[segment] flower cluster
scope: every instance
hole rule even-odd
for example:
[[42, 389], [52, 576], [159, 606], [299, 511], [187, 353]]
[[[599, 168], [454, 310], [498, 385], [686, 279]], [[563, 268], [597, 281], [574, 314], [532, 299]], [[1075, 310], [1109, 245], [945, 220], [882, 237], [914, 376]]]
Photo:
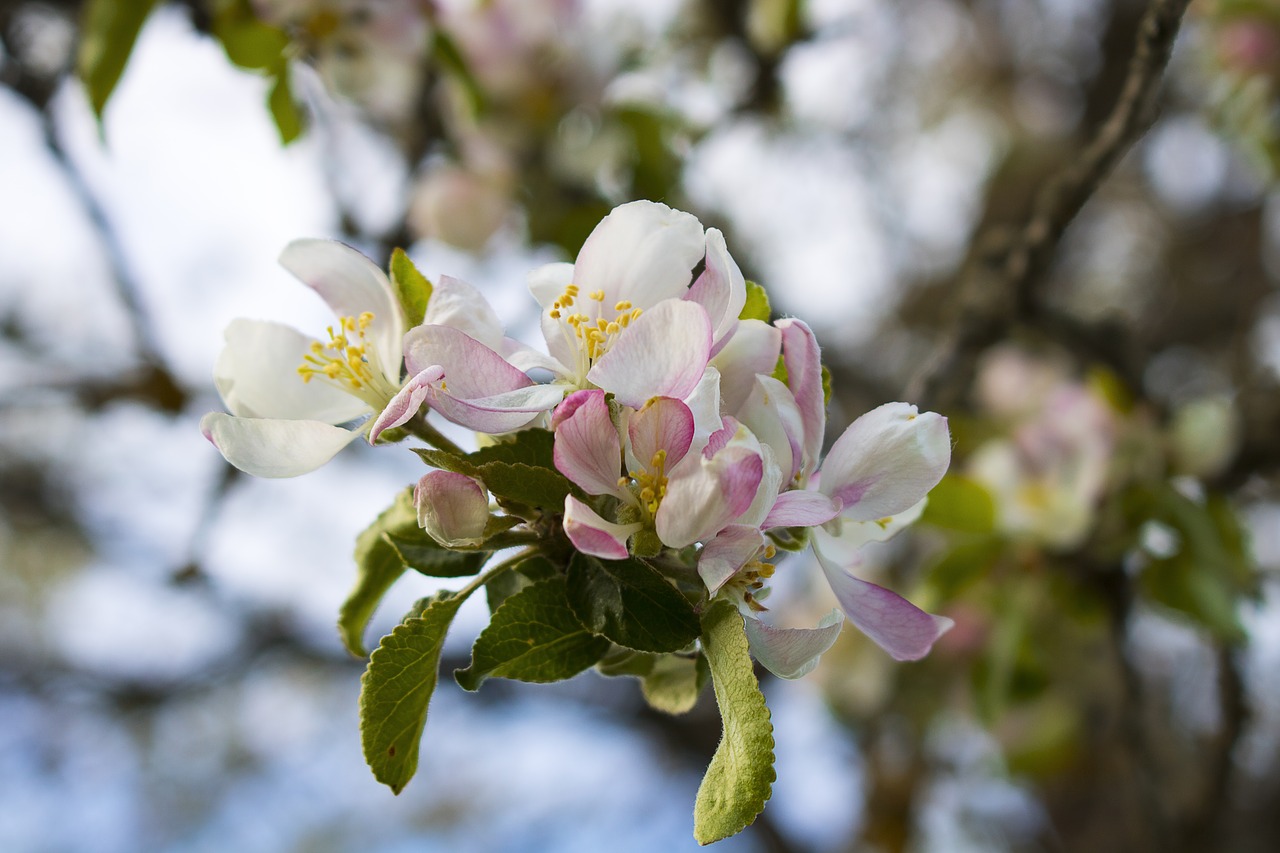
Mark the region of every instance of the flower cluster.
[[[420, 323], [405, 333], [405, 315], [390, 280], [369, 261], [340, 243], [295, 242], [284, 253], [282, 264], [322, 295], [341, 318], [324, 340], [311, 340], [281, 325], [241, 320], [230, 327], [216, 382], [232, 415], [210, 414], [203, 431], [235, 466], [259, 476], [293, 476], [319, 466], [359, 434], [370, 441], [431, 411], [456, 424], [494, 436], [532, 427], [554, 432], [554, 466], [576, 488], [565, 498], [558, 526], [576, 551], [609, 561], [680, 554], [693, 561], [708, 596], [731, 599], [744, 614], [752, 652], [770, 671], [787, 678], [807, 673], [841, 630], [838, 611], [814, 629], [781, 629], [758, 619], [779, 550], [810, 545], [846, 617], [897, 660], [922, 658], [951, 622], [923, 612], [895, 593], [855, 577], [860, 545], [888, 538], [920, 514], [927, 493], [948, 469], [951, 445], [945, 418], [904, 403], [888, 403], [858, 418], [823, 456], [825, 398], [819, 348], [811, 329], [798, 319], [744, 319], [749, 287], [717, 229], [704, 229], [695, 217], [652, 202], [619, 206], [595, 228], [574, 263], [551, 264], [531, 273], [529, 286], [540, 307], [545, 353], [510, 339], [481, 293], [462, 281], [445, 276], [435, 285]], [[420, 523], [440, 544], [450, 548], [480, 545], [491, 513], [484, 483], [463, 473], [439, 470], [423, 476], [415, 492]], [[341, 426], [370, 411], [374, 416], [352, 427]], [[529, 373], [541, 371], [551, 381], [536, 383]]]

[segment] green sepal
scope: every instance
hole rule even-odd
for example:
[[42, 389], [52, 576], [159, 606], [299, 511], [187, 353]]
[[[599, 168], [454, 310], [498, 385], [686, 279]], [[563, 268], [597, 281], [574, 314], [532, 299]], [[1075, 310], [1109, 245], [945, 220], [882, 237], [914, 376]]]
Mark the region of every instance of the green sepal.
[[421, 738], [426, 722], [429, 703], [438, 680], [438, 665], [446, 633], [464, 599], [446, 591], [428, 600], [420, 616], [407, 619], [384, 638], [371, 657], [361, 682], [360, 705], [360, 724], [364, 756], [376, 779], [398, 794], [416, 772]]
[[77, 56], [77, 72], [83, 83], [96, 118], [101, 122], [105, 106], [124, 71], [137, 38], [146, 19], [156, 4], [155, 0], [89, 0], [84, 7], [81, 19], [81, 35]]
[[569, 606], [565, 578], [557, 575], [533, 583], [507, 598], [493, 614], [491, 621], [474, 643], [470, 667], [455, 671], [455, 679], [466, 690], [475, 692], [487, 678], [497, 676], [521, 681], [543, 683], [566, 679], [595, 664], [609, 649], [608, 641], [592, 634], [577, 620]]
[[710, 676], [710, 671], [705, 657], [701, 654], [689, 656], [671, 654], [657, 657], [648, 671], [641, 679], [642, 694], [651, 707], [664, 713], [678, 715], [689, 712], [695, 705]]
[[755, 821], [771, 795], [771, 787], [775, 778], [772, 728], [769, 711], [754, 672], [742, 617], [731, 603], [717, 600], [702, 616], [702, 649], [708, 663], [723, 727], [722, 737], [698, 791], [694, 811], [694, 836], [699, 844], [706, 845], [735, 834]]
[[746, 281], [746, 300], [739, 316], [739, 320], [759, 320], [767, 323], [771, 321], [772, 311], [767, 293], [763, 287], [753, 281]]
[[699, 620], [689, 601], [656, 570], [637, 559], [614, 561], [577, 553], [570, 560], [568, 572], [568, 599], [578, 619], [593, 633], [606, 637], [616, 644], [639, 651], [672, 652], [686, 648], [698, 637], [700, 630]]
[[[665, 547], [655, 531], [647, 528], [638, 531], [632, 536], [630, 541], [632, 553], [637, 557], [648, 558], [655, 557], [662, 553]], [[626, 523], [620, 519], [618, 523]]]
[[931, 490], [920, 522], [956, 531], [977, 534], [990, 534], [995, 528], [995, 506], [990, 492], [979, 483], [965, 476], [949, 473]]
[[778, 549], [792, 552], [799, 552], [804, 550], [808, 547], [811, 536], [811, 528], [803, 527], [793, 527], [789, 528], [779, 528], [771, 530], [766, 534]]
[[396, 248], [392, 253], [389, 265], [390, 277], [405, 315], [408, 326], [413, 327], [420, 325], [433, 292], [433, 286], [429, 279], [420, 272], [402, 248]]

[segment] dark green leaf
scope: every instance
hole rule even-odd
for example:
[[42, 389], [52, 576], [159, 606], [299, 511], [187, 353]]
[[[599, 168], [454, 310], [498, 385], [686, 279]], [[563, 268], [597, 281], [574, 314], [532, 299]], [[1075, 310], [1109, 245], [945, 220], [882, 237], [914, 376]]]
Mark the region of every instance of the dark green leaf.
[[688, 600], [657, 571], [640, 561], [633, 559], [617, 561], [605, 560], [579, 553], [573, 556], [568, 570], [569, 600], [578, 619], [592, 632], [606, 637], [619, 645], [640, 651], [673, 652], [685, 648], [697, 638], [700, 629], [698, 618]]
[[434, 58], [444, 70], [451, 74], [461, 85], [472, 111], [477, 114], [484, 110], [486, 101], [483, 89], [471, 70], [464, 56], [450, 36], [443, 30], [437, 28], [434, 32], [432, 48]]
[[390, 277], [398, 296], [409, 326], [413, 327], [422, 323], [428, 303], [433, 292], [433, 285], [416, 267], [410, 258], [401, 248], [395, 248], [390, 259]]
[[361, 657], [368, 655], [363, 642], [363, 633], [370, 619], [385, 594], [405, 570], [405, 564], [393, 545], [384, 535], [409, 537], [419, 530], [411, 490], [405, 490], [399, 495], [394, 503], [357, 537], [354, 557], [357, 570], [356, 584], [339, 610], [338, 630], [346, 647], [353, 654]]
[[613, 646], [610, 650], [597, 664], [597, 671], [604, 676], [611, 677], [629, 676], [642, 677], [652, 671], [655, 663], [659, 656], [655, 654], [635, 651], [618, 646]]
[[519, 563], [510, 570], [499, 573], [485, 585], [488, 606], [492, 614], [507, 598], [525, 588], [535, 581], [554, 576], [560, 572], [553, 563], [544, 556], [536, 555]]
[[742, 617], [733, 605], [719, 600], [705, 612], [702, 619], [702, 648], [708, 662], [723, 726], [722, 737], [697, 794], [694, 815], [694, 835], [699, 844], [709, 844], [735, 834], [753, 822], [771, 795], [771, 786], [775, 779], [772, 729], [769, 712], [755, 676]]
[[385, 541], [392, 546], [404, 566], [425, 575], [435, 577], [464, 577], [476, 575], [492, 553], [488, 551], [454, 551], [442, 546], [419, 528], [422, 535], [398, 536], [390, 533], [384, 534]]
[[557, 575], [534, 583], [506, 599], [493, 615], [490, 624], [478, 637], [473, 647], [471, 666], [455, 673], [455, 678], [464, 689], [476, 691], [486, 678], [495, 676], [530, 682], [550, 682], [568, 678], [595, 664], [609, 649], [608, 641], [587, 631], [574, 616], [567, 603], [565, 579]]
[[758, 320], [768, 323], [771, 319], [771, 307], [765, 288], [751, 281], [746, 281], [747, 299], [738, 318], [743, 320], [752, 319]]
[[430, 466], [473, 477], [482, 481], [490, 493], [500, 500], [553, 511], [563, 510], [565, 496], [575, 491], [569, 481], [553, 467], [551, 452], [554, 437], [548, 430], [534, 429], [517, 433], [514, 440], [493, 445], [463, 456], [428, 448], [415, 448], [415, 452]]
[[429, 703], [438, 680], [438, 664], [446, 633], [463, 600], [446, 592], [431, 601], [419, 617], [408, 619], [386, 636], [372, 656], [361, 683], [360, 722], [364, 755], [375, 777], [398, 794], [416, 772], [420, 742], [426, 721]]
[[922, 522], [957, 531], [982, 534], [992, 533], [995, 523], [995, 505], [988, 490], [975, 481], [958, 474], [947, 474], [929, 493], [928, 500], [921, 518]]
[[96, 117], [101, 120], [105, 106], [124, 71], [140, 30], [155, 5], [155, 0], [88, 0], [83, 11], [80, 41], [77, 58], [77, 72], [83, 82]]

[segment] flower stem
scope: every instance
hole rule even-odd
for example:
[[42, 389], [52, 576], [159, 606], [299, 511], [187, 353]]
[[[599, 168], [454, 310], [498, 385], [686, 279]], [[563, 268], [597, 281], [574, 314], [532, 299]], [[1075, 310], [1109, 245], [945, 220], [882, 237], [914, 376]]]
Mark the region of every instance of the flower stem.
[[402, 426], [406, 431], [439, 449], [460, 456], [465, 455], [465, 451], [428, 423], [423, 415], [416, 415]]

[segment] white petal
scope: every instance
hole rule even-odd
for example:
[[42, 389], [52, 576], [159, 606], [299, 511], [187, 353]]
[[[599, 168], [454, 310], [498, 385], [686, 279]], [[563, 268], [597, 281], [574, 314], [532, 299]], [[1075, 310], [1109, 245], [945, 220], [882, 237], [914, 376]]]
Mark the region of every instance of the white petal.
[[612, 393], [623, 404], [639, 410], [651, 397], [664, 396], [682, 399], [694, 391], [704, 374], [708, 361], [711, 342], [711, 329], [705, 311], [694, 303], [668, 299], [647, 311], [622, 332], [614, 346], [598, 360], [587, 375], [588, 381]]
[[803, 460], [803, 425], [800, 412], [795, 400], [787, 386], [771, 376], [758, 375], [751, 395], [738, 413], [739, 421], [751, 431], [759, 441], [770, 446], [773, 451], [775, 460], [782, 470], [784, 482], [790, 482], [799, 471]]
[[446, 547], [461, 547], [477, 545], [484, 540], [484, 532], [490, 517], [487, 493], [478, 481], [461, 474], [436, 469], [423, 476], [415, 488], [414, 497], [420, 526], [435, 540]]
[[365, 256], [349, 246], [333, 240], [304, 239], [291, 242], [280, 255], [279, 262], [298, 278], [317, 292], [339, 317], [357, 317], [365, 311], [375, 315], [367, 333], [377, 352], [382, 370], [395, 385], [399, 384], [401, 357], [401, 344], [405, 329], [405, 323], [398, 299], [385, 273]]
[[697, 570], [709, 593], [714, 596], [738, 571], [758, 553], [765, 543], [764, 537], [759, 528], [746, 525], [728, 525], [706, 544], [700, 553]]
[[813, 529], [812, 534], [817, 545], [828, 558], [841, 565], [850, 565], [858, 560], [858, 553], [863, 546], [871, 542], [881, 542], [889, 540], [919, 518], [927, 504], [927, 498], [904, 511], [893, 516], [870, 521], [856, 521], [838, 517], [827, 523]]
[[573, 282], [574, 266], [568, 263], [560, 262], [544, 265], [532, 271], [527, 278], [529, 290], [544, 312], [552, 307], [553, 302], [564, 293], [566, 287]]
[[481, 293], [468, 283], [444, 274], [435, 285], [421, 325], [442, 325], [458, 329], [491, 349], [499, 350], [504, 340], [504, 333], [501, 323], [493, 309]]
[[834, 644], [843, 625], [843, 616], [838, 609], [822, 618], [815, 628], [776, 628], [750, 616], [744, 619], [747, 637], [753, 657], [774, 674], [784, 679], [797, 679], [807, 674], [817, 667], [820, 656]]
[[573, 280], [580, 288], [583, 296], [598, 289], [604, 292], [606, 305], [610, 307], [618, 301], [629, 301], [636, 307], [646, 309], [666, 299], [683, 297], [690, 284], [692, 271], [705, 254], [704, 230], [694, 216], [654, 202], [636, 201], [617, 207], [597, 225], [584, 243], [574, 265]]
[[753, 390], [757, 374], [771, 375], [776, 367], [781, 348], [781, 331], [759, 320], [740, 321], [734, 333], [722, 350], [715, 355], [710, 362], [721, 374], [722, 411], [727, 414], [736, 415]]
[[704, 271], [693, 284], [686, 298], [701, 304], [707, 312], [714, 329], [714, 351], [718, 351], [737, 325], [739, 316], [745, 304], [746, 298], [745, 279], [740, 269], [729, 253], [723, 235], [718, 229], [710, 228], [705, 234], [706, 254]]
[[694, 417], [694, 438], [691, 448], [692, 452], [699, 452], [705, 445], [711, 434], [723, 428], [723, 422], [720, 416], [720, 375], [715, 368], [708, 366], [697, 386], [684, 400]]
[[820, 489], [823, 493], [843, 501], [843, 518], [861, 521], [875, 520], [897, 514], [919, 502], [939, 481], [949, 465], [951, 445], [946, 419], [933, 412], [917, 413], [916, 407], [905, 403], [887, 403], [859, 417], [834, 444], [821, 467]]
[[201, 431], [234, 467], [251, 475], [269, 478], [287, 478], [307, 473], [322, 466], [363, 432], [363, 426], [348, 430], [317, 421], [240, 418], [220, 413], [210, 413], [201, 420]]
[[226, 344], [217, 361], [214, 373], [215, 384], [231, 413], [242, 417], [317, 420], [335, 424], [350, 421], [370, 411], [367, 404], [319, 377], [305, 383], [297, 371], [313, 340], [288, 326], [272, 322], [238, 319], [231, 322], [225, 332]]

